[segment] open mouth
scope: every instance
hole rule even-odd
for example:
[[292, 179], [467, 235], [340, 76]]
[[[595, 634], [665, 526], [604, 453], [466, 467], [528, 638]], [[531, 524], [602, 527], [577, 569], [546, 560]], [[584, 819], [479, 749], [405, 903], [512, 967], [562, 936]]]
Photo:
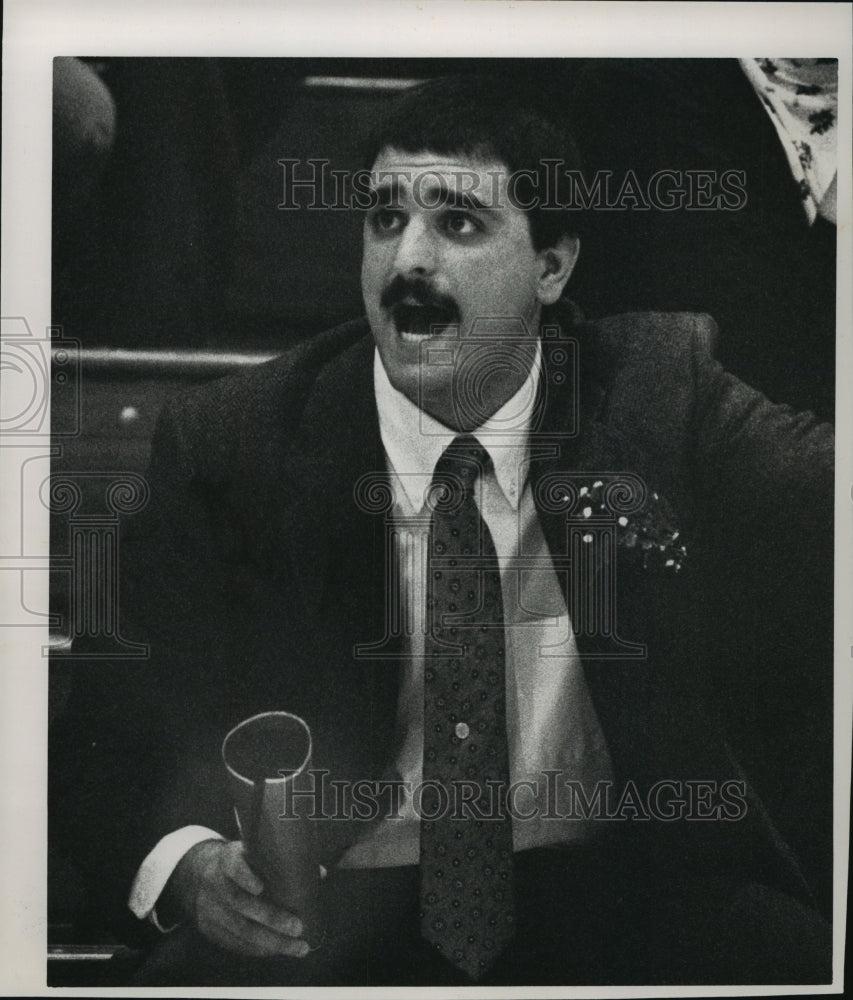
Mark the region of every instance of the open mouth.
[[398, 333], [405, 339], [420, 339], [440, 334], [449, 326], [458, 322], [458, 317], [455, 310], [440, 306], [430, 305], [418, 305], [399, 303], [392, 308], [392, 317]]

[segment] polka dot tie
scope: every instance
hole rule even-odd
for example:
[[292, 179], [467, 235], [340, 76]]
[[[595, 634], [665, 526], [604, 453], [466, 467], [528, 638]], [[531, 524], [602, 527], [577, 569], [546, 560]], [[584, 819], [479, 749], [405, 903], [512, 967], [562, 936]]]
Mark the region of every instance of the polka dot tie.
[[432, 511], [428, 559], [428, 608], [430, 624], [425, 647], [424, 692], [424, 754], [421, 811], [421, 933], [450, 961], [476, 981], [488, 969], [514, 934], [514, 901], [512, 825], [505, 803], [509, 777], [505, 698], [505, 639], [500, 574], [491, 534], [480, 514], [476, 497], [483, 475], [492, 465], [487, 453], [473, 436], [458, 436], [438, 461], [427, 501]]

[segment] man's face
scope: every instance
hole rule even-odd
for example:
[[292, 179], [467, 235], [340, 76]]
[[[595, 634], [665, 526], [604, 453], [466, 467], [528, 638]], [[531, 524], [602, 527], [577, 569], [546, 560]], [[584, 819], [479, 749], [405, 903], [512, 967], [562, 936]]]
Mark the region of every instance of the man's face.
[[[496, 351], [503, 361], [480, 373], [478, 391], [489, 396], [489, 409], [495, 410], [519, 388], [530, 369], [542, 302], [551, 300], [543, 290], [543, 276], [547, 270], [546, 254], [533, 248], [527, 215], [506, 198], [507, 169], [502, 163], [473, 161], [428, 153], [408, 154], [386, 147], [372, 166], [378, 205], [367, 212], [363, 234], [362, 290], [369, 322], [391, 384], [438, 419], [453, 426], [455, 376], [466, 364], [466, 338], [473, 352], [472, 331], [479, 342], [477, 357], [489, 356], [482, 346], [483, 338], [494, 338]], [[426, 356], [452, 358], [453, 364], [425, 364]]]

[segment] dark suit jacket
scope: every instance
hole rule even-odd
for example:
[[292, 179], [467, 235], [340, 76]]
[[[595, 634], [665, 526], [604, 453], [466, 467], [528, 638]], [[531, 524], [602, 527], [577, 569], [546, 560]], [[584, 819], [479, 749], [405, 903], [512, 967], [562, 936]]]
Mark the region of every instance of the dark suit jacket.
[[[372, 383], [373, 343], [364, 320], [328, 332], [252, 372], [202, 387], [168, 408], [157, 427], [149, 476], [151, 503], [133, 522], [121, 548], [121, 625], [124, 635], [151, 643], [151, 660], [81, 667], [71, 705], [52, 738], [52, 827], [88, 872], [98, 905], [122, 910], [133, 871], [159, 836], [185, 823], [203, 823], [235, 835], [218, 750], [226, 729], [254, 712], [284, 707], [305, 717], [315, 733], [314, 763], [338, 779], [378, 778], [393, 755], [398, 665], [393, 658], [355, 657], [354, 646], [381, 640], [385, 630], [385, 518], [356, 502], [355, 485], [363, 475], [385, 471]], [[614, 651], [613, 637], [577, 634], [586, 674], [619, 782], [633, 780], [640, 789], [658, 779], [738, 779], [745, 764], [751, 775], [747, 815], [741, 822], [606, 824], [606, 835], [621, 840], [625, 865], [720, 874], [775, 884], [806, 897], [828, 871], [826, 831], [831, 787], [831, 701], [832, 429], [769, 402], [722, 371], [710, 356], [715, 326], [706, 316], [651, 314], [618, 317], [593, 326], [562, 317], [564, 331], [580, 345], [578, 387], [548, 381], [542, 431], [567, 431], [555, 452], [534, 460], [531, 473], [544, 530], [553, 553], [566, 549], [566, 513], [549, 509], [538, 486], [568, 472], [631, 472], [668, 499], [689, 553], [682, 573], [666, 575], [619, 556], [616, 600], [619, 638], [646, 646], [647, 656], [599, 658]], [[352, 823], [326, 823], [323, 856], [330, 861], [357, 833]]]

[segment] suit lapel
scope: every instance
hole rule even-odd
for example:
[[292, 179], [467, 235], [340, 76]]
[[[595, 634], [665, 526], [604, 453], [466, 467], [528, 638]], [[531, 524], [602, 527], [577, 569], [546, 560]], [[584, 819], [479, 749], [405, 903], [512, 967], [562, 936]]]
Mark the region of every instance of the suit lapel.
[[607, 481], [623, 473], [642, 478], [648, 462], [630, 442], [611, 431], [605, 422], [607, 399], [604, 364], [594, 332], [581, 327], [577, 332], [579, 363], [575, 376], [555, 380], [548, 366], [551, 352], [546, 351], [542, 385], [548, 387], [540, 433], [532, 436], [530, 478], [540, 520], [552, 556], [566, 558], [568, 570], [557, 574], [570, 612], [587, 683], [612, 756], [617, 776], [637, 776], [652, 753], [645, 724], [652, 693], [649, 647], [655, 614], [652, 590], [637, 559], [625, 558], [625, 550], [603, 547], [584, 569], [579, 560], [586, 555], [577, 523], [570, 529], [569, 513], [576, 510], [578, 490], [601, 479]]
[[322, 721], [319, 751], [330, 770], [360, 778], [378, 774], [387, 762], [393, 735], [398, 687], [398, 661], [368, 657], [357, 649], [381, 638], [385, 632], [386, 552], [384, 512], [365, 502], [365, 485], [385, 475], [385, 461], [380, 439], [372, 374], [373, 342], [368, 335], [325, 367], [313, 385], [288, 465], [291, 490], [280, 517], [280, 541], [288, 551], [299, 599], [315, 643], [313, 711]]
[[[610, 429], [604, 419], [607, 397], [604, 373], [600, 371], [600, 355], [591, 339], [595, 334], [582, 328], [579, 341], [579, 364], [576, 374], [564, 373], [565, 377], [556, 380], [549, 359], [551, 352], [545, 352], [540, 392], [547, 396], [539, 426], [531, 436], [530, 482], [541, 523], [552, 554], [570, 555], [570, 515], [580, 507], [578, 491], [600, 479], [610, 482], [620, 478], [645, 485], [644, 472], [648, 465], [644, 455], [630, 442]], [[618, 613], [633, 625], [635, 618], [633, 603], [643, 592], [628, 560], [619, 561], [611, 549], [595, 562], [592, 571], [596, 576], [613, 569], [616, 562], [621, 573], [616, 573]], [[615, 636], [586, 631], [577, 635], [582, 651], [592, 660], [619, 651], [627, 657], [640, 655], [634, 647], [643, 642], [643, 636], [623, 630], [624, 645], [617, 642]], [[573, 596], [569, 591], [569, 576], [560, 573], [560, 581], [568, 607], [572, 608]]]
[[279, 518], [280, 539], [289, 556], [306, 613], [312, 615], [318, 612], [331, 563], [351, 556], [340, 548], [340, 542], [359, 521], [353, 487], [363, 476], [383, 467], [372, 379], [372, 342], [363, 338], [323, 370], [312, 386], [300, 425], [293, 434], [293, 448], [288, 458], [289, 490]]

